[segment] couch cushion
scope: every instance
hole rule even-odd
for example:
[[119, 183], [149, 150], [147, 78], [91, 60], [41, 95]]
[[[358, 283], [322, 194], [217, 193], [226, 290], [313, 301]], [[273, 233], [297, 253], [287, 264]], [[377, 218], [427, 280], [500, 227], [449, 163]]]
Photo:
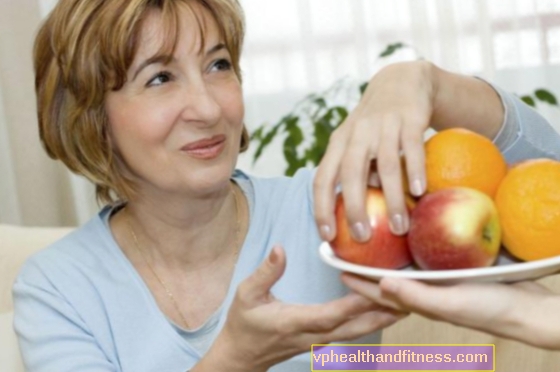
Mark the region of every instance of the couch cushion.
[[19, 351], [16, 336], [13, 330], [13, 312], [9, 312], [0, 314], [0, 362], [1, 370], [5, 372], [23, 372], [24, 368], [20, 357], [19, 356]]
[[71, 228], [53, 228], [31, 227], [24, 227], [0, 224], [0, 314], [6, 313], [12, 311], [13, 307], [11, 292], [11, 288], [14, 280], [21, 266], [30, 255], [54, 242], [71, 231]]

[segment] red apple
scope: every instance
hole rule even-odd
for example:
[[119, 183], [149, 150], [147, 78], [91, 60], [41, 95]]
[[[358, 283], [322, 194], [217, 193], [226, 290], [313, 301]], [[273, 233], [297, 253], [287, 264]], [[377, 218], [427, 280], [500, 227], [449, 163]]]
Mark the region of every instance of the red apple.
[[497, 210], [492, 199], [482, 192], [470, 188], [460, 187], [454, 187], [440, 190], [423, 196], [411, 213], [410, 228], [408, 235], [408, 244], [414, 261], [420, 268], [428, 270], [440, 270], [485, 267], [493, 264], [499, 252], [501, 237], [501, 230]]
[[381, 190], [377, 188], [368, 187], [366, 195], [366, 210], [370, 219], [371, 233], [371, 238], [369, 241], [362, 243], [355, 241], [351, 236], [350, 229], [348, 225], [342, 195], [339, 194], [336, 202], [335, 211], [337, 231], [336, 237], [331, 243], [334, 253], [340, 258], [346, 261], [362, 265], [381, 268], [396, 269], [406, 266], [412, 263], [411, 257], [408, 249], [406, 236], [399, 236], [395, 235], [390, 231], [386, 205], [384, 196]]

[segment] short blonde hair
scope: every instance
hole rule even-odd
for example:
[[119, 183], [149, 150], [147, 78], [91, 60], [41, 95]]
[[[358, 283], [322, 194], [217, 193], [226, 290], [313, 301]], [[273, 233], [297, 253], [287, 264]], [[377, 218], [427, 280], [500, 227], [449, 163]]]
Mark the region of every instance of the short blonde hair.
[[[124, 163], [112, 147], [104, 104], [107, 92], [120, 89], [126, 81], [127, 72], [134, 58], [142, 23], [150, 10], [159, 10], [166, 26], [166, 42], [159, 51], [164, 55], [172, 55], [177, 43], [179, 23], [179, 5], [200, 5], [210, 12], [216, 21], [220, 34], [231, 56], [233, 69], [241, 82], [241, 74], [239, 64], [244, 35], [244, 18], [242, 10], [237, 0], [60, 0], [39, 30], [34, 47], [35, 86], [37, 98], [40, 137], [50, 158], [61, 160], [73, 172], [84, 176], [95, 184], [97, 200], [103, 203], [111, 203], [129, 199], [135, 192], [135, 184], [126, 171]], [[249, 143], [249, 137], [244, 127], [239, 152], [245, 151]], [[204, 42], [204, 30], [198, 19]]]

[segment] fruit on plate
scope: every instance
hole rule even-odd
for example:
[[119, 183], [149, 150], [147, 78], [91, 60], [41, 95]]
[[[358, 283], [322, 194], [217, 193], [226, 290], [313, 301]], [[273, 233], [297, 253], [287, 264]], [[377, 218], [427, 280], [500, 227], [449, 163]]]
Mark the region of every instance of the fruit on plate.
[[485, 193], [493, 199], [500, 183], [507, 173], [507, 163], [498, 148], [488, 138], [466, 129], [457, 128], [440, 131], [425, 142], [427, 189], [428, 193], [450, 187], [468, 187], [476, 189]]
[[392, 269], [398, 269], [411, 264], [411, 257], [408, 249], [406, 236], [396, 236], [390, 230], [387, 208], [382, 190], [378, 188], [368, 187], [366, 193], [366, 211], [369, 217], [372, 232], [370, 240], [363, 243], [355, 241], [351, 235], [346, 216], [343, 198], [339, 193], [336, 203], [335, 211], [337, 234], [335, 238], [331, 243], [331, 247], [336, 255], [343, 260], [357, 264], [374, 267]]
[[517, 258], [528, 261], [547, 258], [560, 255], [560, 162], [549, 159], [534, 159], [519, 163], [512, 167], [500, 185], [495, 200], [503, 230], [503, 244], [508, 251]]
[[457, 187], [443, 189], [423, 196], [412, 211], [410, 221], [410, 229], [408, 235], [408, 245], [414, 261], [423, 270], [438, 270], [472, 268], [492, 266], [499, 252], [501, 237], [501, 230], [497, 210], [493, 201], [489, 196], [477, 190], [464, 187]]

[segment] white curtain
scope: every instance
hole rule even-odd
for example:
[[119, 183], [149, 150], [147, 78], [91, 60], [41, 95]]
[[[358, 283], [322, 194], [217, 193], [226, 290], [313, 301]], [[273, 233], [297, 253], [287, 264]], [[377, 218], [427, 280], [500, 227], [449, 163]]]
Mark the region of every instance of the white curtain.
[[[545, 88], [560, 96], [560, 1], [552, 0], [240, 0], [247, 16], [247, 36], [242, 63], [246, 104], [246, 123], [249, 128], [255, 128], [265, 122], [274, 123], [307, 94], [324, 90], [342, 78], [357, 83], [365, 81], [386, 64], [421, 56], [451, 70], [484, 77], [520, 95], [528, 93], [537, 88]], [[57, 0], [1, 0], [0, 5], [0, 223], [51, 226], [82, 224], [98, 210], [92, 186], [82, 178], [72, 175], [60, 164], [48, 159], [38, 140], [31, 56], [33, 38], [41, 20], [55, 4]], [[282, 175], [285, 165], [277, 142], [268, 149], [262, 159], [252, 166], [252, 150], [240, 157], [239, 167], [253, 174], [266, 175]], [[377, 57], [389, 43], [402, 42], [411, 47], [383, 60]], [[553, 122], [560, 126], [559, 110], [541, 104], [538, 109]]]
[[[241, 0], [246, 11], [248, 32], [243, 62], [248, 126], [254, 128], [265, 122], [273, 123], [291, 110], [295, 103], [310, 92], [320, 92], [343, 77], [356, 82], [365, 81], [388, 63], [422, 57], [450, 70], [483, 77], [497, 83], [504, 88], [521, 95], [533, 92], [537, 88], [546, 88], [560, 96], [560, 1], [556, 0], [286, 0], [279, 2], [256, 0]], [[279, 140], [251, 170], [256, 173], [272, 175], [285, 168]], [[377, 58], [387, 45], [400, 41], [411, 47], [385, 59]], [[560, 110], [544, 105], [539, 105], [539, 110], [560, 128]], [[240, 162], [243, 166], [251, 167], [251, 155], [247, 154]]]

